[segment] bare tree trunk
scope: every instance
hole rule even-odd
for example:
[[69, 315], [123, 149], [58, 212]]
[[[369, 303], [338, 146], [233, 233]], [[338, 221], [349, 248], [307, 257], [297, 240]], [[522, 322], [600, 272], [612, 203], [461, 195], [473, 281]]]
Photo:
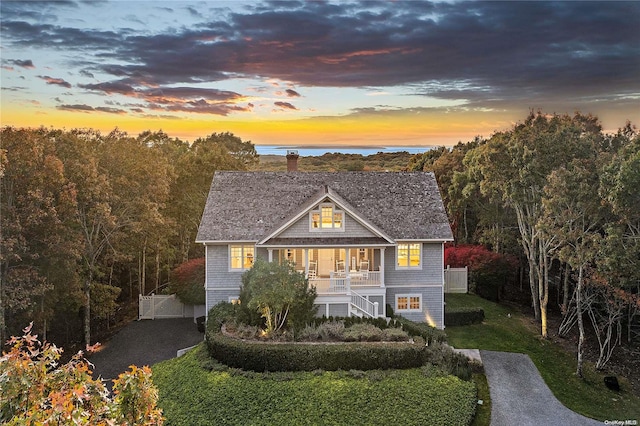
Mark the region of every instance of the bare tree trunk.
[[577, 317], [579, 333], [579, 337], [577, 349], [577, 366], [576, 373], [578, 377], [583, 378], [583, 373], [582, 369], [583, 363], [583, 346], [585, 338], [583, 318], [582, 311], [582, 296], [583, 266], [581, 265], [579, 269], [579, 273], [577, 286], [576, 293], [576, 301]]
[[146, 289], [146, 250], [147, 242], [145, 237], [145, 241], [143, 246], [142, 257], [141, 278], [142, 294], [145, 295], [147, 294]]
[[90, 290], [92, 275], [89, 271], [89, 276], [85, 279], [84, 288], [84, 341], [86, 345], [90, 345], [90, 333], [91, 335], [90, 326], [90, 320], [91, 316], [90, 311]]
[[155, 259], [155, 265], [156, 269], [155, 274], [155, 291], [157, 295], [158, 293], [160, 281], [160, 242], [159, 240], [156, 248]]
[[562, 309], [563, 315], [567, 313], [569, 301], [569, 283], [570, 267], [568, 263], [565, 263], [564, 275], [563, 280], [563, 294]]

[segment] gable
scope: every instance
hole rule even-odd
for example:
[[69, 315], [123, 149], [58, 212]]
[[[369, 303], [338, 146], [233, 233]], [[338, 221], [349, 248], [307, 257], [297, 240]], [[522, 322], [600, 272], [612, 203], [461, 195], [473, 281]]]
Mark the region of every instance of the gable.
[[[200, 225], [196, 242], [230, 241], [259, 241], [280, 232], [297, 222], [306, 218], [306, 212], [319, 202], [319, 189], [325, 188], [325, 195], [332, 191], [332, 198], [352, 214], [364, 220], [371, 232], [396, 240], [408, 239], [441, 241], [452, 240], [452, 234], [433, 173], [417, 172], [316, 172], [216, 172], [211, 187]], [[294, 222], [290, 220], [301, 214]]]

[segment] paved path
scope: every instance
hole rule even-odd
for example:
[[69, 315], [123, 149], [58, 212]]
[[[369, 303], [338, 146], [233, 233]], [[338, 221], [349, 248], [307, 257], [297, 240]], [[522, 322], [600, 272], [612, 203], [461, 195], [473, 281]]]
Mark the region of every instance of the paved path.
[[127, 325], [103, 345], [103, 349], [87, 358], [94, 366], [94, 377], [101, 377], [106, 380], [107, 384], [111, 385], [111, 379], [117, 378], [119, 374], [127, 370], [131, 364], [141, 367], [145, 365], [152, 365], [163, 360], [174, 358], [178, 350], [195, 345], [202, 341], [204, 337], [203, 333], [199, 332], [192, 318], [179, 319], [163, 319], [134, 321]]
[[545, 383], [531, 359], [527, 354], [499, 352], [481, 350], [480, 353], [489, 385], [492, 406], [491, 415], [491, 426], [544, 426], [548, 425], [579, 426], [603, 425], [603, 422], [594, 420], [580, 415], [563, 406], [555, 397]]

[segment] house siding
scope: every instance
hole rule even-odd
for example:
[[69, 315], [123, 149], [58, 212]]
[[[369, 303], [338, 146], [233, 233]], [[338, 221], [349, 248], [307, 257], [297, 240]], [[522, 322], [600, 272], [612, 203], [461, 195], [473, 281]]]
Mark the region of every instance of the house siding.
[[205, 277], [206, 307], [207, 313], [214, 306], [220, 302], [227, 302], [230, 297], [237, 297], [240, 291], [242, 271], [229, 271], [229, 249], [227, 244], [222, 245], [206, 245], [206, 273]]
[[[442, 287], [406, 288], [396, 287], [398, 288], [387, 288], [387, 302], [394, 308], [394, 313], [410, 320], [418, 322], [426, 322], [440, 329], [444, 328], [444, 306], [443, 291]], [[405, 294], [418, 295], [422, 296], [422, 312], [401, 312], [396, 311], [396, 296], [397, 294], [407, 295]]]
[[395, 248], [385, 250], [385, 286], [401, 286], [421, 284], [430, 285], [443, 285], [444, 280], [443, 253], [443, 243], [424, 243], [422, 246], [422, 267], [414, 269], [396, 269], [396, 261]]
[[422, 269], [396, 269], [395, 249], [389, 249], [385, 251], [385, 284], [387, 292], [386, 302], [396, 310], [396, 294], [419, 294], [422, 298], [422, 312], [395, 312], [404, 317], [413, 321], [430, 323], [439, 328], [444, 328], [443, 285], [444, 280], [443, 255], [443, 243], [422, 243]]
[[310, 231], [309, 215], [305, 214], [297, 221], [281, 232], [277, 237], [282, 238], [298, 238], [313, 237], [315, 238], [325, 236], [333, 238], [340, 237], [377, 237], [377, 235], [373, 233], [350, 215], [345, 212], [344, 231]]

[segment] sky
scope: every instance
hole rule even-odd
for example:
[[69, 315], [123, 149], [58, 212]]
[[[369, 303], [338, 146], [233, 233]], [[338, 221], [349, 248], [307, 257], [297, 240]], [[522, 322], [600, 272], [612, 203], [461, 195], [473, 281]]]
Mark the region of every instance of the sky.
[[292, 1], [274, 2], [212, 1], [1, 1], [0, 8], [1, 125], [21, 127], [93, 128], [107, 133], [116, 127], [133, 135], [149, 129], [187, 140], [227, 131], [259, 145], [362, 147], [367, 146], [449, 146], [507, 129], [524, 120], [530, 111], [572, 114], [577, 111], [598, 115], [606, 132], [613, 132], [629, 121], [640, 127], [640, 2], [567, 2]]

